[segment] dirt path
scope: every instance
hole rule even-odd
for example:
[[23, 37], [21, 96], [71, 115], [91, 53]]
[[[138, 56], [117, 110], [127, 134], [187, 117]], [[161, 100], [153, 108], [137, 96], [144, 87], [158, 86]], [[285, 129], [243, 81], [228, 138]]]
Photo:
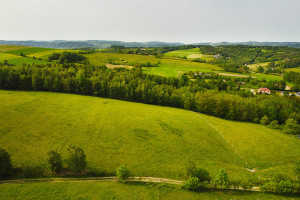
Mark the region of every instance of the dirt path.
[[[91, 181], [110, 182], [115, 182], [117, 181], [117, 177], [90, 177], [86, 178], [48, 178], [28, 179], [24, 179], [8, 180], [0, 181], [0, 184], [6, 184], [21, 183], [25, 183], [44, 182], [72, 182], [87, 181]], [[166, 179], [162, 178], [150, 177], [130, 177], [128, 180], [128, 181], [133, 182], [144, 182], [163, 183], [174, 184], [178, 185], [183, 183], [183, 181], [177, 180]]]
[[[86, 178], [48, 178], [28, 179], [22, 179], [8, 180], [0, 181], [0, 184], [16, 184], [27, 183], [48, 182], [75, 182], [88, 181], [109, 182], [117, 182], [117, 177], [88, 177]], [[156, 183], [164, 183], [176, 185], [181, 185], [184, 181], [161, 178], [151, 177], [131, 177], [127, 180], [130, 182], [135, 182]], [[254, 187], [250, 190], [253, 191], [260, 191], [259, 187]], [[229, 189], [242, 190], [243, 190], [241, 187], [237, 188], [232, 187]]]

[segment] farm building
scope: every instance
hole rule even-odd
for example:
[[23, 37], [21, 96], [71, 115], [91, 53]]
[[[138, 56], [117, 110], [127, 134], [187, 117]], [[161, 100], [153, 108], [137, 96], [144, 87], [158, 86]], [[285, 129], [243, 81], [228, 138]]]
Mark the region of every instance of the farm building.
[[264, 93], [262, 94], [268, 93], [266, 94], [271, 94], [271, 91], [267, 88], [259, 88], [258, 91], [258, 93]]

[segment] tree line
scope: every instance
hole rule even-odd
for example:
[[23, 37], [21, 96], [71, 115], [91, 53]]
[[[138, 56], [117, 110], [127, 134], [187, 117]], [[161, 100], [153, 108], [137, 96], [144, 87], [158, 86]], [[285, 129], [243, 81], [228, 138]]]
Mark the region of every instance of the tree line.
[[226, 119], [249, 122], [254, 122], [258, 123], [262, 117], [267, 116], [271, 121], [277, 120], [279, 124], [284, 124], [286, 120], [299, 115], [300, 111], [298, 98], [290, 97], [286, 98], [274, 95], [258, 95], [251, 97], [244, 97], [238, 94], [234, 91], [227, 91], [228, 86], [222, 78], [214, 79], [208, 82], [203, 79], [199, 78], [194, 81], [190, 80], [186, 75], [179, 78], [172, 77], [170, 78], [153, 75], [143, 74], [141, 68], [137, 68], [129, 70], [123, 68], [113, 69], [84, 65], [75, 64], [53, 65], [52, 64], [37, 66], [0, 66], [0, 89], [50, 91], [89, 95], [151, 104], [158, 105], [182, 108]]

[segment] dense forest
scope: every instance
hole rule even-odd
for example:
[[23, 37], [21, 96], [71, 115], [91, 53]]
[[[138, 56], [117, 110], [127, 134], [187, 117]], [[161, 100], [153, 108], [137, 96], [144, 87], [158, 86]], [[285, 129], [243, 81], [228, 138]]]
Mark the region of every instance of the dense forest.
[[292, 118], [299, 121], [300, 106], [298, 97], [288, 96], [283, 97], [275, 95], [251, 95], [247, 91], [230, 88], [223, 78], [216, 76], [208, 82], [199, 76], [194, 82], [186, 76], [168, 78], [155, 75], [149, 75], [142, 73], [142, 69], [139, 67], [129, 70], [121, 68], [111, 69], [101, 66], [97, 67], [87, 65], [70, 63], [72, 64], [61, 64], [10, 66], [0, 66], [0, 89], [48, 91], [62, 92], [89, 95], [111, 98], [157, 105], [177, 107], [202, 113], [226, 119], [258, 123], [263, 117], [267, 117], [270, 122], [275, 121], [280, 124], [284, 124], [287, 119]]

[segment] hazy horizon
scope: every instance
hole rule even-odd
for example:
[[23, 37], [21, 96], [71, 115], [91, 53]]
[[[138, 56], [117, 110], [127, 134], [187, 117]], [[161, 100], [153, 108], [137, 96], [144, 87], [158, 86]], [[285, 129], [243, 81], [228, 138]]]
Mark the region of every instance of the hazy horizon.
[[73, 41], [84, 40], [105, 40], [131, 42], [147, 42], [152, 41], [189, 43], [220, 42], [246, 42], [250, 41], [263, 42], [300, 42], [300, 28], [299, 24], [300, 14], [297, 10], [300, 6], [300, 1], [296, 0], [193, 0], [167, 0], [163, 1], [155, 0], [151, 1], [139, 0], [51, 0], [40, 1], [36, 0], [11, 0], [2, 2], [3, 9], [0, 16], [4, 20], [0, 20], [0, 40], [31, 40], [40, 41], [69, 40]]

